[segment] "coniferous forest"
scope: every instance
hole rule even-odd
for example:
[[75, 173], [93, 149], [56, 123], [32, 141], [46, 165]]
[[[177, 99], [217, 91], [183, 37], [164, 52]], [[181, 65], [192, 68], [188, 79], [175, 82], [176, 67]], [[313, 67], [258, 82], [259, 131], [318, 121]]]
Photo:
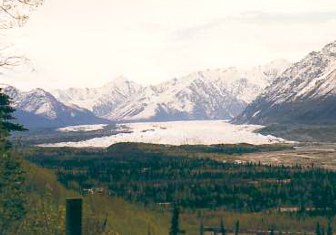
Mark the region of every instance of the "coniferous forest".
[[[185, 209], [222, 208], [230, 211], [247, 212], [258, 212], [270, 210], [284, 210], [289, 207], [295, 207], [298, 212], [312, 214], [333, 215], [336, 210], [336, 172], [324, 170], [312, 167], [303, 167], [298, 165], [288, 166], [274, 166], [251, 163], [230, 163], [215, 161], [210, 159], [174, 156], [174, 152], [178, 155], [177, 150], [172, 151], [150, 151], [150, 146], [143, 151], [140, 144], [121, 144], [110, 148], [109, 150], [96, 152], [91, 150], [71, 151], [54, 150], [45, 152], [37, 151], [28, 159], [41, 166], [52, 169], [56, 173], [58, 180], [68, 188], [82, 192], [89, 189], [102, 188], [109, 195], [121, 197], [131, 202], [136, 202], [146, 206], [170, 203], [177, 203]], [[128, 150], [120, 152], [120, 148]]]

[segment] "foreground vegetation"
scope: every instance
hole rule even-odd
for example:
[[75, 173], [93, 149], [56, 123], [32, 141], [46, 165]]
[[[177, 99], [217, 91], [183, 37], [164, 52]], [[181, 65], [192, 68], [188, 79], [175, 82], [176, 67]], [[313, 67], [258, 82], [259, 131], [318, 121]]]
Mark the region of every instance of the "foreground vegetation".
[[[44, 167], [55, 170], [60, 182], [70, 188], [79, 192], [93, 188], [103, 188], [108, 194], [124, 198], [129, 201], [139, 203], [145, 206], [158, 204], [177, 203], [184, 208], [188, 209], [219, 208], [224, 208], [231, 211], [248, 212], [259, 212], [287, 207], [296, 207], [303, 212], [307, 210], [311, 213], [334, 213], [336, 209], [336, 172], [298, 166], [287, 167], [283, 166], [268, 166], [250, 163], [244, 164], [220, 162], [204, 158], [195, 158], [174, 156], [174, 152], [178, 152], [179, 148], [167, 149], [162, 151], [154, 148], [151, 152], [149, 145], [142, 148], [140, 144], [119, 144], [103, 152], [82, 151], [71, 156], [66, 152], [51, 152], [35, 154], [30, 160]], [[208, 152], [209, 148], [203, 151]]]
[[[57, 177], [49, 170], [38, 167], [33, 164], [23, 161], [22, 164], [25, 172], [26, 182], [23, 190], [25, 201], [25, 213], [22, 214], [22, 218], [15, 223], [12, 221], [8, 221], [8, 229], [4, 234], [23, 234], [27, 235], [40, 234], [50, 235], [57, 234], [65, 234], [65, 198], [82, 197], [78, 193], [66, 188], [57, 181]], [[153, 234], [164, 235], [168, 234], [169, 222], [169, 212], [163, 212], [150, 210], [140, 206], [130, 204], [120, 198], [113, 197], [109, 197], [105, 195], [89, 195], [84, 197], [84, 201], [83, 230], [85, 235], [106, 234], [146, 234], [149, 227]]]
[[[145, 207], [136, 203], [131, 203], [126, 201], [121, 198], [95, 193], [93, 194], [83, 195], [84, 203], [84, 211], [83, 226], [84, 234], [125, 234], [144, 235], [149, 233], [157, 235], [167, 235], [169, 232], [171, 212], [170, 208], [154, 207]], [[65, 228], [65, 199], [69, 197], [78, 197], [82, 195], [65, 187], [58, 182], [55, 174], [47, 169], [41, 168], [30, 163], [23, 161], [23, 167], [26, 173], [25, 191], [27, 202], [27, 213], [24, 217], [19, 226], [15, 226], [15, 232], [6, 234], [64, 234]], [[241, 231], [248, 230], [266, 230], [272, 228], [276, 230], [289, 231], [308, 231], [313, 232], [318, 221], [322, 227], [327, 227], [327, 218], [322, 216], [297, 215], [294, 213], [279, 213], [275, 211], [260, 212], [254, 213], [228, 211], [224, 209], [218, 208], [216, 209], [200, 209], [196, 210], [182, 209], [180, 215], [180, 227], [189, 234], [198, 234], [201, 221], [207, 226], [219, 226], [222, 217], [224, 220], [225, 228], [230, 231], [234, 229], [236, 221], [239, 220]], [[107, 225], [103, 233], [102, 226], [107, 219]]]
[[[181, 206], [181, 227], [190, 234], [198, 234], [201, 221], [208, 226], [219, 226], [220, 219], [224, 218], [226, 228], [233, 231], [235, 224], [239, 219], [241, 230], [266, 230], [271, 228], [283, 231], [303, 231], [314, 232], [317, 220], [326, 229], [328, 220], [333, 217], [336, 207], [335, 189], [336, 173], [312, 167], [302, 167], [296, 164], [290, 167], [245, 163], [228, 163], [224, 160], [226, 156], [247, 151], [258, 151], [250, 146], [226, 146], [195, 147], [185, 146], [179, 147], [137, 144], [117, 144], [106, 150], [85, 149], [36, 149], [30, 151], [28, 159], [38, 165], [53, 170], [59, 181], [69, 189], [83, 194], [85, 198], [100, 200], [101, 204], [99, 211], [106, 211], [105, 200], [120, 200], [124, 203], [122, 207], [133, 208], [129, 211], [146, 211], [158, 220], [141, 221], [138, 227], [145, 229], [140, 232], [130, 234], [146, 234], [145, 230], [151, 227], [154, 234], [161, 234], [159, 230], [155, 230], [156, 226], [168, 232], [169, 226], [169, 218], [172, 205], [177, 204]], [[124, 234], [125, 228], [122, 221], [115, 225], [116, 230]], [[133, 220], [132, 214], [130, 218], [125, 218], [121, 221]], [[213, 153], [216, 157], [216, 162], [210, 157]], [[116, 216], [123, 215], [119, 212]]]
[[[211, 188], [218, 183], [219, 176], [226, 180], [230, 176], [237, 179], [231, 183], [247, 180], [250, 172], [254, 172], [253, 176], [261, 182], [257, 184], [252, 184], [265, 189], [275, 183], [272, 179], [270, 172], [282, 172], [284, 180], [288, 177], [284, 174], [316, 171], [316, 174], [328, 178], [333, 173], [316, 169], [300, 169], [299, 165], [288, 168], [252, 165], [228, 164], [201, 158], [201, 151], [189, 158], [184, 157], [185, 152], [175, 147], [169, 151], [165, 151], [168, 155], [158, 154], [166, 147], [146, 145], [128, 145], [118, 145], [108, 150], [56, 149], [45, 149], [25, 150], [17, 155], [30, 155], [28, 159], [51, 169], [42, 168], [19, 158], [15, 159], [20, 162], [24, 173], [25, 180], [23, 192], [25, 203], [25, 212], [18, 223], [8, 223], [13, 226], [11, 232], [3, 234], [64, 234], [65, 228], [65, 198], [82, 196], [84, 200], [84, 234], [149, 234], [165, 235], [169, 233], [171, 213], [171, 206], [157, 204], [153, 199], [153, 194], [146, 193], [146, 200], [140, 197], [128, 197], [124, 194], [118, 194], [101, 193], [96, 190], [92, 193], [83, 193], [84, 186], [75, 178], [71, 180], [61, 177], [83, 172], [83, 169], [92, 169], [92, 175], [85, 182], [85, 187], [99, 188], [104, 187], [109, 182], [101, 180], [101, 174], [109, 168], [114, 172], [113, 177], [119, 177], [118, 181], [112, 180], [121, 187], [127, 187], [126, 178], [133, 187], [138, 187], [141, 183], [145, 186], [146, 177], [156, 177], [159, 184], [150, 184], [158, 189], [167, 183], [187, 189], [187, 177], [186, 172], [200, 172], [199, 178], [190, 178], [205, 189], [204, 199], [211, 204], [203, 206], [192, 206], [183, 203], [183, 197], [179, 197], [182, 206], [180, 216], [180, 227], [189, 234], [198, 234], [201, 221], [207, 226], [219, 226], [222, 217], [227, 231], [233, 231], [238, 220], [241, 231], [274, 229], [284, 231], [300, 231], [313, 232], [318, 221], [321, 227], [327, 228], [329, 211], [322, 208], [318, 213], [281, 213], [277, 210], [263, 208], [253, 212], [248, 207], [240, 209], [214, 205], [208, 200], [207, 191], [214, 192]], [[154, 170], [151, 175], [140, 170], [149, 166]], [[202, 180], [202, 176], [212, 180]], [[176, 194], [182, 196], [184, 192]], [[187, 169], [192, 167], [196, 170]], [[321, 195], [322, 200], [326, 198]], [[221, 172], [226, 172], [224, 176]]]

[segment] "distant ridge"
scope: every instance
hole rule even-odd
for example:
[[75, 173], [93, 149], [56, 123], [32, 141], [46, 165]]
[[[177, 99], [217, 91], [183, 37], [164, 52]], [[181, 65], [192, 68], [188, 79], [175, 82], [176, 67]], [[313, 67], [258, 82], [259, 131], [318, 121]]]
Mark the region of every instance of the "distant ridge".
[[74, 106], [67, 106], [60, 102], [51, 94], [41, 89], [35, 89], [27, 92], [23, 92], [11, 86], [5, 85], [1, 85], [5, 93], [10, 96], [16, 109], [14, 116], [18, 119], [18, 122], [29, 128], [53, 128], [74, 125], [104, 123], [109, 123], [109, 121], [96, 117], [93, 113], [88, 110]]
[[119, 77], [108, 84], [100, 88], [72, 89], [53, 91], [54, 96], [62, 102], [68, 105], [75, 105], [89, 110], [99, 117], [108, 119], [114, 121], [153, 121], [186, 120], [230, 119], [241, 113], [249, 103], [253, 101], [257, 95], [289, 66], [289, 62], [282, 60], [276, 60], [268, 64], [245, 70], [234, 67], [223, 69], [206, 70], [193, 73], [183, 77], [165, 82], [155, 86], [148, 86], [144, 87], [128, 80], [123, 77]]

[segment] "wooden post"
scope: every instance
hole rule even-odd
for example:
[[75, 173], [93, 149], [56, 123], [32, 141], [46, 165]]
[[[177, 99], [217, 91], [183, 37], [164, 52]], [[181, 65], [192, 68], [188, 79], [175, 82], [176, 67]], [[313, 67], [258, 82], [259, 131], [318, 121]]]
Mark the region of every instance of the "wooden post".
[[66, 199], [66, 235], [82, 235], [82, 199], [80, 198], [75, 198], [71, 199]]

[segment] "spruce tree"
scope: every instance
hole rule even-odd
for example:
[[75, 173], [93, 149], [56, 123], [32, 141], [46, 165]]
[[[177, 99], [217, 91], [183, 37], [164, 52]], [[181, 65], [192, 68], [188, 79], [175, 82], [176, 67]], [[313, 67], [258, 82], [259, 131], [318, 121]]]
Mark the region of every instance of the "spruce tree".
[[175, 204], [173, 211], [172, 217], [171, 220], [171, 224], [170, 231], [169, 235], [178, 235], [180, 230], [179, 225], [179, 207], [176, 205]]
[[327, 235], [332, 235], [333, 233], [331, 223], [331, 219], [329, 219], [328, 224], [327, 231]]
[[226, 229], [225, 228], [223, 219], [221, 219], [221, 223], [220, 227], [221, 233], [222, 235], [226, 235]]
[[237, 222], [236, 220], [235, 229], [235, 235], [238, 235], [239, 234], [240, 226], [239, 219]]
[[315, 232], [316, 235], [321, 235], [321, 228], [319, 222], [317, 222]]
[[11, 233], [13, 229], [19, 225], [20, 221], [24, 218], [25, 214], [24, 178], [25, 178], [20, 159], [11, 148], [9, 140], [9, 136], [12, 131], [21, 131], [25, 129], [20, 125], [12, 122], [14, 118], [12, 115], [15, 110], [10, 106], [11, 104], [10, 98], [0, 90], [0, 235]]
[[11, 101], [10, 97], [3, 92], [1, 88], [0, 89], [0, 149], [4, 150], [9, 148], [10, 146], [8, 138], [11, 132], [14, 131], [22, 131], [26, 130], [23, 126], [12, 121], [16, 120], [13, 116], [13, 112], [14, 114], [15, 110], [11, 105]]

